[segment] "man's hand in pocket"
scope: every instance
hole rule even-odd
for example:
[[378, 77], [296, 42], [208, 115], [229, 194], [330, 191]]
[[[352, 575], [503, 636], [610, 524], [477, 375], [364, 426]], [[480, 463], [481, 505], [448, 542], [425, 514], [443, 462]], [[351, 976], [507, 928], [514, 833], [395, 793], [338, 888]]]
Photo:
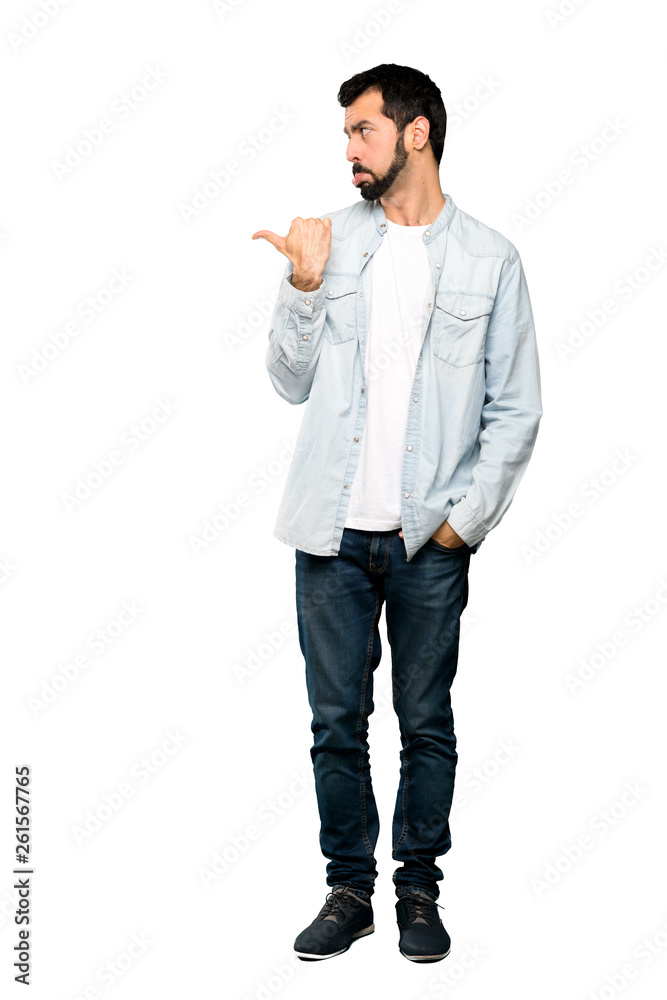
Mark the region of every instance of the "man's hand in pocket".
[[[446, 520], [431, 537], [436, 542], [450, 548], [456, 548], [466, 543], [465, 540], [460, 537], [449, 524]], [[403, 538], [402, 529], [399, 533], [399, 537]]]

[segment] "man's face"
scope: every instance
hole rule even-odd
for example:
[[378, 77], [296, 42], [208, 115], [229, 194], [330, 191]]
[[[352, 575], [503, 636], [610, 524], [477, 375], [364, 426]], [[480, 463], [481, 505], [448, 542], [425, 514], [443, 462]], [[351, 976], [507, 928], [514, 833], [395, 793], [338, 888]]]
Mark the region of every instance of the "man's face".
[[395, 123], [380, 112], [383, 101], [380, 92], [371, 90], [364, 93], [345, 110], [345, 133], [349, 138], [346, 158], [353, 163], [353, 181], [364, 199], [370, 201], [377, 199], [389, 190], [405, 169], [408, 159], [402, 134], [398, 135]]

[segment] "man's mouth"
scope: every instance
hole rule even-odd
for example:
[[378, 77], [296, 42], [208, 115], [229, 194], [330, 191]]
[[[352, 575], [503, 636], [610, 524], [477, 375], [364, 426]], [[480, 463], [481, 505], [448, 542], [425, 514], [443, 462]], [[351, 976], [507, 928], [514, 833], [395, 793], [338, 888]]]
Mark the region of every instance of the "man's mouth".
[[370, 175], [364, 172], [358, 172], [353, 176], [352, 183], [356, 186], [363, 180], [370, 177]]

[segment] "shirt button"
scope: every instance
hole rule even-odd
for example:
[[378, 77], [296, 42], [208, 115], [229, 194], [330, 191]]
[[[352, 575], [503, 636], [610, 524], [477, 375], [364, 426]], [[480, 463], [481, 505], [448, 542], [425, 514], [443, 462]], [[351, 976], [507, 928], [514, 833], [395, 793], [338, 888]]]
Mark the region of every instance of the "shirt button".
[[429, 237], [431, 235], [430, 231], [426, 231], [424, 235], [426, 236], [424, 237]]
[[384, 222], [382, 225], [381, 223], [381, 228], [386, 228], [386, 224]]
[[358, 437], [354, 437], [354, 441], [357, 442], [359, 442], [359, 438]]
[[410, 445], [408, 445], [407, 448], [408, 451], [412, 451], [413, 449], [414, 448]]
[[359, 297], [363, 298], [364, 297], [364, 293], [363, 292], [359, 292]]
[[305, 340], [309, 339], [308, 338], [308, 335], [302, 335], [302, 339]]
[[329, 295], [333, 295], [333, 289], [329, 289], [328, 294]]
[[436, 268], [440, 268], [440, 263], [436, 263]]
[[404, 495], [405, 498], [409, 498], [410, 496], [410, 495], [407, 491]]
[[369, 256], [368, 255], [368, 252], [366, 252], [362, 255], [365, 257]]
[[310, 299], [306, 299], [304, 304], [306, 305], [310, 305], [311, 304], [311, 300]]
[[465, 316], [466, 315], [466, 311], [465, 310], [461, 310], [460, 313], [461, 316]]
[[414, 397], [413, 400], [415, 402], [417, 402], [418, 401], [418, 397]]
[[347, 483], [346, 485], [345, 483], [344, 488], [344, 489], [348, 489], [349, 488]]

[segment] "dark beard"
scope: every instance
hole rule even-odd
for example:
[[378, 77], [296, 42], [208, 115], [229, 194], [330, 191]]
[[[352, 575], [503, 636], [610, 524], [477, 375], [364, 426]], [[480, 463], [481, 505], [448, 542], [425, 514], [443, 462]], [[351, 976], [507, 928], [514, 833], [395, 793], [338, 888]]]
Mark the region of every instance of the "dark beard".
[[372, 201], [382, 196], [391, 186], [407, 162], [407, 156], [403, 139], [403, 132], [398, 137], [396, 142], [393, 160], [385, 175], [380, 178], [373, 174], [374, 180], [361, 182], [358, 189], [365, 200]]

